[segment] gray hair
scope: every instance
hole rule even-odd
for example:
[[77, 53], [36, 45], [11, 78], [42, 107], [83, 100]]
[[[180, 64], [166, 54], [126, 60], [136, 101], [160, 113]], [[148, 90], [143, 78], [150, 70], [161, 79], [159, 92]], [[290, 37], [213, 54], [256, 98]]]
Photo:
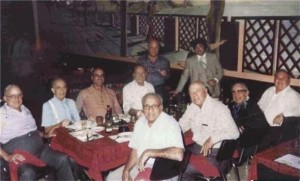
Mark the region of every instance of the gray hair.
[[155, 93], [148, 93], [144, 95], [142, 99], [142, 104], [143, 106], [145, 102], [148, 97], [153, 97], [158, 100], [160, 105], [164, 104], [163, 103], [163, 100], [161, 96], [159, 94]]
[[199, 80], [192, 82], [189, 87], [189, 89], [192, 85], [197, 84], [202, 88], [205, 89], [206, 87], [205, 83]]

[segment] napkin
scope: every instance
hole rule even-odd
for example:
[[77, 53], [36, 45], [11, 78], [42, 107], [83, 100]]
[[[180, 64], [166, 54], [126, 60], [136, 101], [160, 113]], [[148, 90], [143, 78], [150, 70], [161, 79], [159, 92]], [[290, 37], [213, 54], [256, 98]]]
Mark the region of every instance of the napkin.
[[127, 142], [130, 141], [130, 140], [132, 136], [132, 132], [123, 132], [116, 135], [110, 136], [109, 137], [119, 143]]

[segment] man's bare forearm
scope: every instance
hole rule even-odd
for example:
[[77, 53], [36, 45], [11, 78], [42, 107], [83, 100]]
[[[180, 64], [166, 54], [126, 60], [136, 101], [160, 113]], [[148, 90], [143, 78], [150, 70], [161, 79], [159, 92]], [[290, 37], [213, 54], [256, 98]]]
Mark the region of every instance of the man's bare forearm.
[[168, 147], [170, 148], [158, 149], [148, 149], [144, 151], [147, 152], [147, 153], [149, 157], [154, 157], [154, 158], [158, 157], [170, 159], [180, 161], [184, 158], [183, 157], [184, 149], [183, 148], [173, 147]]

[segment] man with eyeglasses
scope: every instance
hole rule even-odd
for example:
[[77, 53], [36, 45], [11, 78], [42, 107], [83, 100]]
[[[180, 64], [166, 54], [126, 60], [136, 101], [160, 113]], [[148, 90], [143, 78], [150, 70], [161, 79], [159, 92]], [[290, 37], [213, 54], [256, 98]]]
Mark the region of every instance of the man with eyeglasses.
[[107, 105], [108, 105], [112, 108], [112, 112], [117, 114], [122, 113], [122, 110], [119, 103], [115, 92], [111, 89], [104, 86], [105, 74], [103, 69], [101, 68], [94, 68], [91, 73], [92, 86], [91, 84], [91, 86], [80, 91], [76, 100], [76, 104], [79, 114], [82, 110], [83, 111], [86, 117], [90, 119], [94, 119], [95, 120], [97, 116], [101, 116], [105, 117], [105, 116], [107, 109]]
[[241, 164], [249, 158], [254, 153], [256, 144], [260, 143], [262, 139], [267, 132], [269, 126], [265, 117], [262, 111], [259, 107], [256, 102], [255, 102], [249, 98], [249, 91], [247, 86], [243, 83], [239, 82], [234, 84], [231, 89], [233, 101], [228, 105], [228, 109], [229, 108], [240, 133], [239, 144], [238, 151], [241, 153], [243, 146], [245, 149], [240, 164]]
[[[2, 165], [6, 170], [10, 170], [8, 166], [11, 161], [16, 163], [26, 160], [25, 156], [21, 154], [16, 154], [14, 153], [17, 149], [26, 151], [38, 157], [48, 165], [55, 170], [55, 173], [58, 180], [74, 180], [71, 169], [68, 157], [61, 153], [55, 151], [50, 148], [47, 144], [43, 144], [42, 138], [41, 138], [37, 129], [36, 123], [31, 113], [23, 104], [23, 95], [21, 90], [19, 86], [12, 84], [6, 87], [4, 91], [4, 99], [6, 102], [0, 109], [1, 118], [0, 123], [0, 141], [1, 145], [0, 152], [0, 165], [2, 170]], [[18, 170], [19, 176], [19, 180], [36, 180], [37, 174], [37, 170], [33, 165], [29, 164], [22, 164]]]
[[[219, 163], [216, 158], [219, 149], [222, 141], [228, 139], [237, 139], [239, 136], [239, 132], [236, 126], [228, 108], [224, 104], [208, 95], [207, 90], [204, 83], [200, 81], [196, 81], [191, 83], [189, 87], [189, 94], [192, 102], [187, 108], [185, 112], [178, 122], [181, 127], [183, 132], [190, 130], [194, 133], [192, 139], [195, 143], [189, 148], [192, 153], [189, 165], [183, 175], [182, 179], [187, 181], [194, 180], [195, 174], [203, 173], [201, 166], [199, 167], [204, 159], [217, 167]], [[227, 168], [221, 168], [222, 170]]]
[[[155, 160], [155, 158], [164, 158], [181, 161], [183, 158], [183, 154], [184, 150], [182, 137], [180, 128], [176, 120], [172, 117], [163, 112], [162, 98], [158, 94], [152, 93], [148, 93], [142, 98], [143, 110], [144, 115], [136, 123], [134, 129], [133, 135], [129, 143], [129, 147], [132, 148], [129, 158], [126, 164], [114, 171], [109, 174], [107, 180], [110, 181], [118, 180], [129, 181], [137, 179], [138, 180], [142, 179], [150, 180], [149, 176]], [[169, 180], [177, 180], [177, 176], [174, 177]]]
[[270, 130], [268, 134], [265, 138], [261, 145], [261, 149], [265, 149], [277, 143], [283, 130], [281, 125], [286, 121], [286, 125], [291, 124], [294, 119], [293, 124], [296, 123], [298, 124], [300, 115], [300, 107], [299, 109], [300, 101], [300, 94], [292, 88], [290, 86], [291, 77], [287, 71], [283, 70], [279, 70], [274, 77], [274, 85], [266, 90], [258, 102], [259, 107], [261, 108], [270, 126]]
[[141, 100], [144, 95], [151, 92], [155, 92], [153, 85], [145, 81], [147, 74], [146, 68], [139, 64], [134, 67], [134, 71], [133, 74], [134, 80], [124, 86], [123, 91], [123, 108], [124, 114], [128, 114], [132, 116], [137, 116], [137, 117], [141, 116], [143, 107], [142, 105], [142, 101]]

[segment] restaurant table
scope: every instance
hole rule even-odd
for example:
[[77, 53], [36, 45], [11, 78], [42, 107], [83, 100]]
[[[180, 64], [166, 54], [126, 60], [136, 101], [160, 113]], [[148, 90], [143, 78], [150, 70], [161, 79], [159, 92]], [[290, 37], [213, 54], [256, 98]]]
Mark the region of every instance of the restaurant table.
[[128, 146], [128, 142], [119, 143], [107, 137], [118, 133], [118, 131], [114, 131], [109, 134], [104, 131], [99, 133], [105, 137], [97, 139], [91, 141], [83, 142], [69, 134], [69, 131], [65, 128], [58, 128], [56, 131], [56, 137], [53, 137], [51, 143], [51, 147], [55, 150], [62, 152], [66, 154], [72, 158], [79, 164], [87, 168], [88, 170], [88, 174], [92, 179], [102, 181], [102, 176], [101, 172], [109, 170], [125, 164], [127, 160], [131, 150]]
[[[252, 160], [251, 165], [248, 171], [248, 180], [259, 180], [260, 171], [262, 171], [258, 168], [266, 167], [270, 170], [271, 170], [278, 175], [283, 174], [281, 175], [289, 176], [292, 178], [297, 178], [298, 181], [300, 178], [300, 170], [296, 168], [277, 162], [274, 160], [287, 154], [289, 154], [294, 155], [299, 157], [300, 155], [300, 138], [298, 138], [283, 143], [256, 154]], [[276, 179], [281, 179], [278, 177], [276, 177]]]

